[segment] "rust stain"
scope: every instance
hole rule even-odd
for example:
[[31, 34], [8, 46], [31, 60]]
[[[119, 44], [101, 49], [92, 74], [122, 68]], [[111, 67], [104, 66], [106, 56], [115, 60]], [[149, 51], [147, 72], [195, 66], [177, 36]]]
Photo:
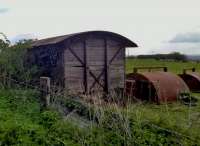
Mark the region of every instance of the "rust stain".
[[200, 92], [200, 74], [196, 72], [191, 72], [187, 73], [184, 73], [179, 75], [185, 82], [187, 84], [191, 91], [196, 92]]
[[127, 75], [127, 78], [130, 82], [130, 80], [134, 80], [135, 82], [135, 84], [131, 87], [129, 82], [126, 82], [126, 92], [128, 96], [134, 96], [137, 98], [144, 100], [148, 100], [160, 103], [160, 102], [171, 101], [176, 101], [179, 94], [185, 92], [189, 92], [189, 88], [188, 87], [182, 79], [178, 76], [172, 73], [168, 72], [157, 71], [155, 72], [150, 72], [136, 73], [132, 73]]

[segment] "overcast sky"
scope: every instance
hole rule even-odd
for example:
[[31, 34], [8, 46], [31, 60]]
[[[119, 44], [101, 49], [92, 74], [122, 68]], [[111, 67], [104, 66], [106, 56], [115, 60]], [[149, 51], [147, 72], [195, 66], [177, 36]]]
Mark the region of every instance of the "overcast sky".
[[163, 53], [168, 53], [174, 51], [179, 51], [183, 53], [200, 55], [200, 0], [0, 0], [0, 31], [6, 34], [10, 39], [14, 40], [25, 37], [29, 38], [33, 37], [42, 38], [89, 30], [109, 30], [123, 35], [129, 38], [138, 44], [140, 48], [134, 49], [127, 49], [129, 54]]

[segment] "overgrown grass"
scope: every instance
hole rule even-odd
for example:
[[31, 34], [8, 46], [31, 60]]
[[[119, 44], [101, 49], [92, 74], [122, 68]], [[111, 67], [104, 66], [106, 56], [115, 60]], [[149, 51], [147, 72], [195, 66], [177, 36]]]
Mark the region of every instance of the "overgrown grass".
[[[38, 146], [39, 145], [60, 145], [63, 143], [58, 140], [55, 140], [55, 137], [49, 133], [49, 129], [48, 128], [55, 124], [60, 119], [58, 113], [51, 111], [47, 110], [41, 111], [40, 104], [38, 99], [38, 95], [35, 91], [29, 90], [7, 90], [1, 89], [0, 92], [0, 145], [23, 145], [25, 146], [30, 145], [34, 145]], [[72, 143], [70, 138], [65, 140]]]
[[[195, 109], [189, 119], [188, 113], [194, 109], [193, 106], [189, 112], [189, 107], [179, 104], [175, 105], [160, 105], [142, 104], [138, 103], [129, 105], [125, 108], [119, 106], [115, 104], [110, 104], [103, 106], [97, 106], [93, 105], [88, 107], [79, 105], [78, 107], [92, 109], [90, 117], [84, 114], [79, 114], [79, 116], [83, 116], [92, 122], [89, 124], [83, 127], [69, 118], [64, 118], [58, 113], [52, 109], [41, 109], [37, 92], [30, 90], [11, 90], [0, 89], [0, 145], [55, 145], [100, 146], [117, 146], [148, 145], [193, 145], [198, 144], [199, 134], [199, 120], [191, 118], [198, 118], [199, 109]], [[153, 127], [152, 124], [177, 132], [181, 133], [181, 136], [169, 132], [165, 130]], [[65, 107], [75, 108], [78, 106], [70, 106], [76, 103], [67, 101]]]
[[[148, 103], [142, 104], [134, 103], [136, 104], [131, 104], [128, 109], [129, 109], [130, 115], [137, 117], [141, 121], [147, 121], [155, 124], [161, 127], [162, 127], [176, 131], [194, 138], [199, 139], [200, 131], [200, 94], [198, 93], [192, 93], [198, 100], [197, 106], [188, 106], [184, 105], [179, 102], [175, 102], [170, 104], [165, 103], [167, 104], [157, 105]], [[198, 73], [199, 71], [200, 73], [200, 63], [194, 62], [182, 62], [164, 61], [160, 61], [153, 59], [127, 59], [126, 62], [126, 69], [127, 73], [129, 73], [133, 71], [133, 67], [141, 67], [162, 66], [167, 66], [169, 71], [177, 74], [182, 73], [183, 68], [190, 68], [195, 67]]]
[[184, 105], [178, 102], [178, 103], [165, 104], [159, 105], [151, 104], [145, 103], [147, 104], [135, 104], [130, 106], [129, 109], [129, 114], [134, 117], [136, 117], [139, 121], [144, 122], [149, 122], [163, 128], [178, 132], [184, 135], [191, 136], [192, 139], [196, 139], [199, 138], [200, 130], [200, 105], [198, 102], [198, 106], [191, 107], [187, 106]]
[[[113, 103], [109, 103], [102, 106], [88, 103], [83, 105], [77, 101], [67, 100], [64, 102], [64, 106], [68, 108], [68, 115], [65, 117], [62, 116], [52, 108], [45, 109], [40, 106], [38, 91], [17, 89], [0, 89], [0, 145], [35, 145], [60, 146], [64, 145], [81, 146], [122, 146], [145, 145], [150, 145], [154, 146], [159, 145], [200, 145], [200, 101], [199, 94], [192, 94], [199, 99], [197, 106], [188, 106], [184, 105], [179, 102], [158, 105], [150, 103], [129, 103], [125, 108]], [[168, 66], [170, 70], [177, 73], [181, 72], [183, 67], [196, 67], [200, 69], [199, 64], [193, 63], [178, 63], [149, 60], [128, 60], [127, 67], [128, 72], [132, 71], [133, 66], [154, 66], [159, 65]]]

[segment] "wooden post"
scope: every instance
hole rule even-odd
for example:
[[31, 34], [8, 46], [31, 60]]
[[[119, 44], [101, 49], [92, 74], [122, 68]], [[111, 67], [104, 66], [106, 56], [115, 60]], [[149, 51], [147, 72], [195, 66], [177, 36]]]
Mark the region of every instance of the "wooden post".
[[168, 71], [167, 67], [164, 67], [164, 72], [167, 72]]
[[183, 69], [183, 74], [186, 74], [188, 70], [192, 70], [190, 71], [195, 72], [196, 70], [194, 67], [193, 68], [189, 68]]
[[3, 86], [6, 87], [6, 72], [4, 72], [3, 75]]
[[48, 77], [40, 77], [40, 82], [41, 96], [41, 100], [42, 104], [46, 107], [50, 105], [50, 78]]
[[11, 76], [12, 75], [8, 74], [8, 78], [7, 82], [8, 84], [7, 83], [8, 88], [11, 88]]
[[133, 73], [137, 73], [137, 68], [134, 68], [133, 71]]
[[186, 69], [183, 69], [183, 74], [186, 74]]

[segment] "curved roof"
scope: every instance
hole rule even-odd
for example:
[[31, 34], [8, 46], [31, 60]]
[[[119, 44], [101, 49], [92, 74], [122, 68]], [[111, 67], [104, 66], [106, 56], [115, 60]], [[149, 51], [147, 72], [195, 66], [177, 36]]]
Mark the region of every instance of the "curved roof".
[[150, 72], [138, 73], [134, 74], [134, 73], [130, 76], [134, 77], [135, 75], [135, 79], [140, 79], [138, 80], [144, 79], [151, 83], [154, 87], [157, 93], [158, 101], [172, 101], [176, 100], [179, 93], [184, 92], [189, 92], [189, 89], [185, 82], [178, 76], [174, 74], [169, 72], [164, 72], [158, 71], [156, 72]]
[[189, 75], [195, 78], [200, 82], [200, 74], [196, 72], [190, 72], [192, 73], [187, 73], [187, 75]]
[[200, 74], [196, 72], [191, 72], [187, 73], [179, 74], [179, 76], [183, 79], [190, 89], [191, 91], [195, 92], [199, 92], [200, 90]]
[[76, 37], [82, 37], [92, 34], [96, 35], [100, 35], [111, 36], [119, 39], [125, 47], [137, 47], [137, 44], [132, 41], [129, 39], [119, 34], [113, 32], [105, 31], [85, 31], [87, 32], [83, 32], [71, 34], [60, 36], [50, 38], [34, 41], [32, 44], [33, 47], [43, 46], [51, 44], [56, 44], [66, 40], [75, 38]]
[[142, 74], [152, 83], [155, 88], [157, 92], [158, 98], [161, 101], [171, 101], [176, 100], [179, 93], [184, 92], [189, 92], [189, 90], [187, 86], [183, 80], [178, 76], [172, 73], [168, 72], [147, 72]]

